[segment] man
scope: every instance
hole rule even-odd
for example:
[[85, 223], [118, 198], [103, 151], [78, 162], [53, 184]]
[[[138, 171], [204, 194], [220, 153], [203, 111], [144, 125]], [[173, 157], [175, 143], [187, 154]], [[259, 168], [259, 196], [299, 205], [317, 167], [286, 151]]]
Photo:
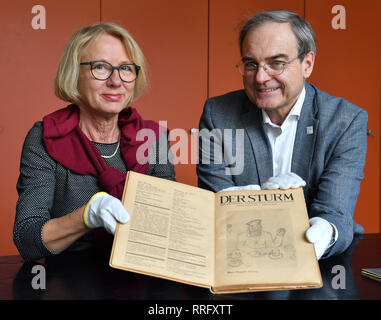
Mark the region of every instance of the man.
[[[214, 140], [207, 139], [200, 134], [200, 163], [197, 168], [199, 186], [217, 192], [223, 189], [259, 189], [288, 188], [303, 187], [311, 225], [306, 234], [307, 239], [314, 244], [318, 259], [343, 252], [351, 243], [354, 235], [363, 233], [363, 228], [352, 220], [365, 164], [367, 113], [344, 99], [331, 96], [305, 81], [312, 73], [316, 52], [314, 33], [309, 24], [294, 13], [282, 9], [260, 13], [250, 18], [240, 31], [240, 48], [242, 58], [238, 68], [243, 78], [244, 89], [207, 100], [200, 121], [200, 131], [213, 132]], [[237, 156], [242, 150], [244, 166], [239, 171], [232, 169], [232, 155], [235, 149]], [[225, 152], [222, 161], [218, 161], [218, 152]], [[209, 142], [213, 146], [209, 152]], [[245, 134], [239, 135], [240, 129]]]
[[263, 231], [262, 225], [262, 221], [259, 219], [255, 219], [246, 223], [247, 227], [247, 231], [239, 236], [239, 242], [242, 247], [247, 247], [249, 251], [264, 249], [273, 247], [273, 241], [271, 233], [267, 232], [268, 231]]

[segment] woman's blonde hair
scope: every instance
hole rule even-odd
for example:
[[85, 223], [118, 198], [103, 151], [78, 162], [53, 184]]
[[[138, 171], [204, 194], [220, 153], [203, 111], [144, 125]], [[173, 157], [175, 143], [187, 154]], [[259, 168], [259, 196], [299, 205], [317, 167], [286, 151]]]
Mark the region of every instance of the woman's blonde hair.
[[148, 79], [144, 55], [138, 45], [127, 30], [113, 23], [99, 23], [94, 25], [83, 27], [74, 33], [67, 43], [62, 54], [57, 70], [55, 82], [55, 93], [58, 98], [76, 104], [80, 104], [81, 100], [81, 96], [78, 90], [78, 82], [81, 58], [84, 49], [90, 45], [102, 35], [107, 34], [118, 38], [123, 44], [131, 62], [141, 67], [137, 78], [135, 81], [135, 85], [133, 93], [129, 103], [135, 100], [143, 94], [148, 85]]

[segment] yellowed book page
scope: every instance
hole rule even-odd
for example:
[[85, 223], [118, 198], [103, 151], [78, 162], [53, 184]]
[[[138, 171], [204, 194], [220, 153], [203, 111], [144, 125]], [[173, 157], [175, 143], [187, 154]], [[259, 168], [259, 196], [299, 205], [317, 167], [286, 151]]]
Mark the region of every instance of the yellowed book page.
[[129, 222], [118, 225], [114, 240], [113, 250], [110, 264], [114, 267], [171, 279], [177, 281], [191, 283], [196, 285], [211, 286], [214, 271], [214, 193], [191, 186], [129, 171], [128, 182], [123, 201], [125, 206], [131, 217]]
[[215, 287], [234, 287], [246, 284], [250, 290], [267, 288], [271, 290], [285, 286], [311, 285], [315, 286], [321, 284], [321, 276], [313, 245], [305, 240], [305, 232], [309, 226], [308, 218], [302, 188], [286, 190], [238, 191], [216, 193], [216, 274]]

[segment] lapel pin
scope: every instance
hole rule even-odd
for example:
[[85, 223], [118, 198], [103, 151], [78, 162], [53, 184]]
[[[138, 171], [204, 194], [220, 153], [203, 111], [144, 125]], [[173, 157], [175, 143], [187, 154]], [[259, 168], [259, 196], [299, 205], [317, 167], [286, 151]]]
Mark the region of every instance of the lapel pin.
[[309, 135], [313, 134], [313, 126], [308, 126], [307, 125], [306, 130], [307, 135]]

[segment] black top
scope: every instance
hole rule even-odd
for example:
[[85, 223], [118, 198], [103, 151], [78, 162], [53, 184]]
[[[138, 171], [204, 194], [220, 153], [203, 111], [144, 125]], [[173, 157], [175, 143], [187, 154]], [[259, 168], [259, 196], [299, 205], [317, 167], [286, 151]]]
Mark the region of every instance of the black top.
[[[47, 249], [42, 240], [41, 233], [44, 224], [51, 219], [64, 216], [85, 205], [95, 193], [102, 191], [95, 176], [87, 175], [82, 175], [72, 172], [50, 157], [45, 149], [42, 138], [43, 129], [42, 122], [37, 122], [29, 132], [25, 140], [21, 156], [20, 175], [17, 184], [17, 189], [19, 196], [16, 209], [16, 214], [13, 235], [14, 241], [22, 257], [26, 260], [34, 260], [54, 254]], [[159, 153], [159, 140], [149, 149], [150, 162], [147, 174], [175, 181], [175, 172], [171, 160], [158, 158], [168, 155], [168, 151]], [[94, 231], [92, 230], [68, 247], [67, 251], [86, 249], [92, 245]], [[117, 153], [111, 158], [104, 159], [108, 165], [116, 168], [122, 172], [127, 172], [119, 147]], [[116, 149], [118, 143], [112, 144], [93, 143], [102, 155], [112, 155]], [[168, 139], [164, 133], [159, 139]], [[170, 145], [166, 143], [161, 145]]]

